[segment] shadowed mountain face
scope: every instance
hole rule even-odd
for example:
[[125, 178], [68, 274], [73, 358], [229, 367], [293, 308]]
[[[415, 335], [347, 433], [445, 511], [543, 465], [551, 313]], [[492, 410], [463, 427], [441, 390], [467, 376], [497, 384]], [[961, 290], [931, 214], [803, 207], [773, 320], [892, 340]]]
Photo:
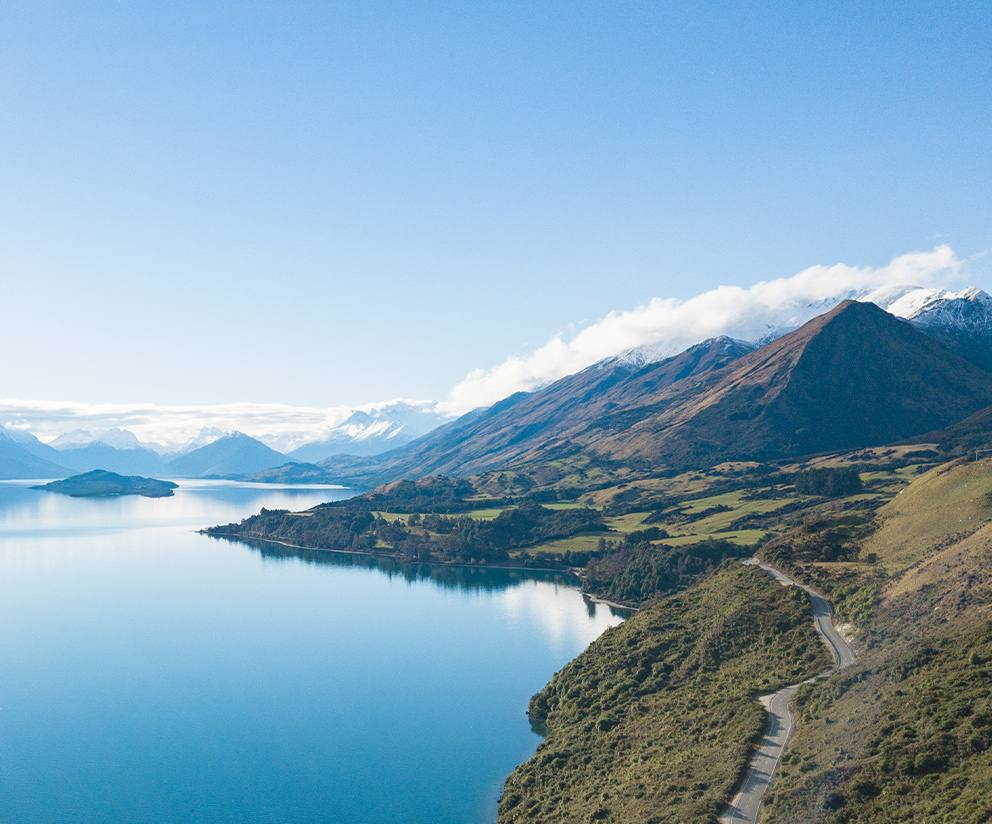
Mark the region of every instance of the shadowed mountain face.
[[470, 474], [496, 467], [524, 467], [582, 452], [600, 460], [651, 469], [706, 467], [724, 460], [788, 457], [892, 442], [951, 425], [992, 403], [992, 375], [873, 304], [848, 301], [791, 333], [755, 351], [728, 339], [709, 341], [668, 360], [637, 369], [617, 363], [587, 369], [531, 395], [516, 395], [489, 409], [473, 413], [375, 461], [328, 461], [323, 464], [338, 477], [368, 482], [433, 474]]
[[159, 474], [165, 469], [165, 460], [152, 450], [144, 448], [118, 449], [108, 444], [96, 442], [75, 448], [65, 449], [59, 452], [61, 462], [76, 472], [86, 472], [98, 469], [103, 469], [124, 475]]
[[235, 433], [216, 440], [202, 447], [193, 450], [170, 461], [166, 468], [169, 473], [183, 477], [240, 477], [286, 464], [288, 460], [286, 456], [272, 449], [253, 438], [242, 433]]
[[18, 444], [0, 439], [0, 479], [62, 478], [71, 473], [63, 466], [39, 457], [27, 451]]
[[971, 288], [957, 294], [937, 297], [923, 306], [909, 321], [916, 327], [966, 359], [988, 370], [992, 370], [992, 296], [980, 290]]
[[71, 473], [60, 460], [60, 453], [39, 441], [28, 433], [13, 431], [0, 426], [0, 479], [61, 478]]
[[584, 439], [593, 455], [681, 467], [710, 465], [725, 459], [786, 457], [893, 442], [953, 423], [992, 403], [992, 375], [872, 304], [849, 302], [709, 376], [676, 384], [657, 404], [636, 406], [596, 425], [599, 438], [586, 431]]

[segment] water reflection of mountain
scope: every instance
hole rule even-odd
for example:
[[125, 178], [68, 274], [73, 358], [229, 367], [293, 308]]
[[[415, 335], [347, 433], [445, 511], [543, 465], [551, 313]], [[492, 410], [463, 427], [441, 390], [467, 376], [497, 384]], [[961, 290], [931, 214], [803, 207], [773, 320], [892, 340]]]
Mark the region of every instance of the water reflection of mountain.
[[223, 536], [209, 536], [215, 539], [247, 545], [267, 559], [298, 559], [310, 564], [373, 569], [390, 577], [400, 577], [410, 582], [429, 581], [444, 589], [492, 591], [508, 588], [523, 582], [537, 580], [577, 588], [579, 584], [578, 578], [568, 572], [515, 569], [496, 567], [473, 567], [400, 562], [393, 559], [357, 554], [296, 548], [274, 543]]

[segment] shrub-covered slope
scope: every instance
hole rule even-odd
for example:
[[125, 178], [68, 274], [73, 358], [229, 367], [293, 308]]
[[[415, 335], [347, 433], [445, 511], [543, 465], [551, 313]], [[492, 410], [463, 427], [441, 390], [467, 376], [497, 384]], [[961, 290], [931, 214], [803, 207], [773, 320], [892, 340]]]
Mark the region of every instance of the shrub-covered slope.
[[712, 822], [731, 796], [764, 729], [765, 714], [755, 697], [829, 668], [830, 658], [813, 628], [808, 597], [798, 588], [782, 588], [763, 572], [731, 560], [695, 587], [662, 600], [606, 633], [566, 667], [531, 702], [531, 718], [545, 724], [549, 734], [532, 759], [517, 769], [507, 781], [499, 809], [498, 823], [611, 821], [627, 823], [679, 821]]
[[[874, 824], [883, 822], [922, 821], [944, 824], [977, 824], [992, 821], [992, 523], [992, 464], [985, 462], [948, 464], [923, 475], [879, 513], [880, 527], [866, 538], [850, 544], [872, 560], [873, 574], [859, 573], [862, 586], [847, 595], [849, 603], [861, 598], [866, 609], [848, 611], [856, 616], [864, 651], [855, 666], [798, 694], [798, 729], [765, 806], [761, 820], [778, 824]], [[793, 566], [828, 583], [831, 576], [843, 580], [851, 571], [847, 562], [813, 562], [809, 557], [811, 544], [784, 536], [768, 546], [780, 562], [788, 562], [791, 551]], [[854, 583], [834, 587], [839, 594], [851, 590]]]

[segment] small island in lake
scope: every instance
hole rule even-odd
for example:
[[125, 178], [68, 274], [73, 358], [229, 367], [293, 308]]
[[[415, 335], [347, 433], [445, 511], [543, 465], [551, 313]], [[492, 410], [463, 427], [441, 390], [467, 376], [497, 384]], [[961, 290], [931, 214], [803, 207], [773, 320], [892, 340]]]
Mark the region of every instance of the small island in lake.
[[95, 470], [43, 485], [31, 487], [35, 489], [56, 492], [74, 497], [107, 497], [129, 495], [138, 495], [155, 498], [172, 496], [178, 485], [172, 482], [138, 476], [124, 476], [105, 470]]

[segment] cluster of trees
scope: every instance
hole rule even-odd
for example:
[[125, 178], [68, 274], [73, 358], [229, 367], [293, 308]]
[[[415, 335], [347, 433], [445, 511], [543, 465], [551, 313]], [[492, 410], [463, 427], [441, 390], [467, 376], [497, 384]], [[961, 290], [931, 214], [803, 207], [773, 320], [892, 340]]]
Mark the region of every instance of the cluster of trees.
[[435, 513], [409, 515], [407, 521], [387, 519], [364, 508], [332, 507], [323, 506], [303, 513], [265, 509], [239, 523], [210, 528], [207, 532], [251, 539], [276, 541], [307, 548], [349, 551], [384, 551], [406, 559], [426, 562], [499, 564], [509, 561], [509, 552], [547, 541], [606, 528], [598, 511], [588, 508], [551, 509], [526, 501], [490, 520], [475, 519], [464, 515], [456, 517]]
[[862, 491], [863, 486], [860, 476], [854, 468], [813, 468], [798, 472], [794, 477], [794, 484], [797, 493], [805, 495], [831, 497], [840, 497], [857, 494]]
[[704, 541], [679, 547], [656, 546], [642, 542], [627, 542], [598, 557], [593, 557], [585, 567], [584, 589], [608, 600], [626, 604], [639, 605], [652, 602], [664, 595], [686, 588], [730, 558], [746, 557], [753, 550], [727, 541], [709, 539]]
[[[324, 504], [319, 508], [376, 511], [393, 513], [416, 512], [451, 513], [467, 512], [479, 505], [471, 499], [476, 494], [473, 484], [467, 479], [435, 476], [415, 481], [401, 480], [381, 487], [356, 498]], [[502, 501], [494, 501], [488, 505], [499, 505]]]

